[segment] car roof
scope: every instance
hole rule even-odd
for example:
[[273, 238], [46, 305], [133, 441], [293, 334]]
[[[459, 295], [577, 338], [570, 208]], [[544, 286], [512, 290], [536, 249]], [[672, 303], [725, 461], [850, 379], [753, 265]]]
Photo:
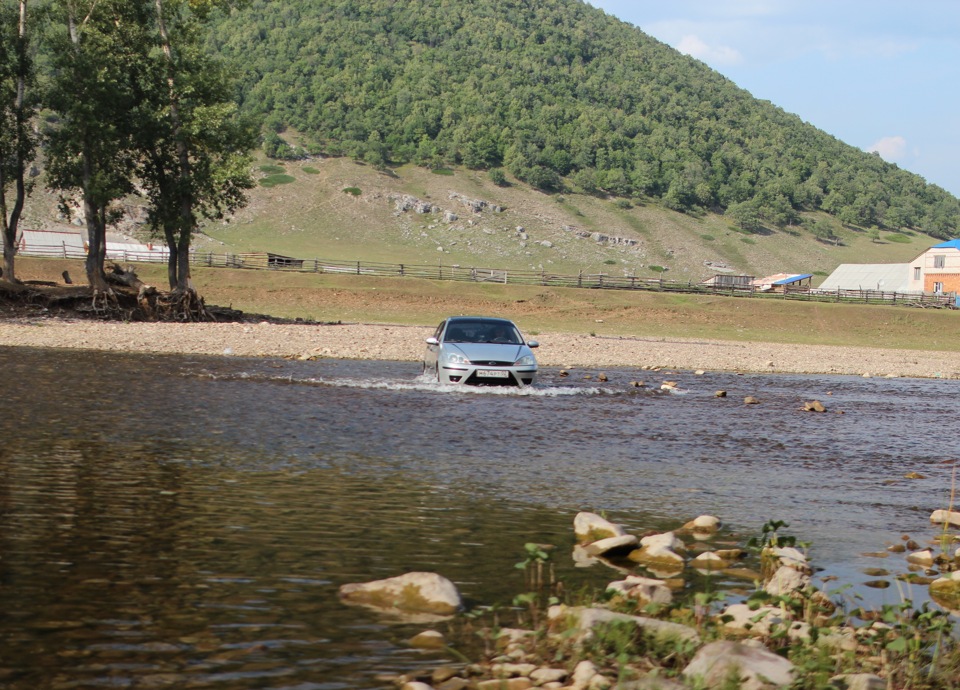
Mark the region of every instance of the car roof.
[[511, 320], [499, 317], [468, 316], [454, 316], [447, 319], [448, 323], [453, 323], [465, 321], [476, 322], [476, 321], [489, 322], [498, 322], [512, 324]]

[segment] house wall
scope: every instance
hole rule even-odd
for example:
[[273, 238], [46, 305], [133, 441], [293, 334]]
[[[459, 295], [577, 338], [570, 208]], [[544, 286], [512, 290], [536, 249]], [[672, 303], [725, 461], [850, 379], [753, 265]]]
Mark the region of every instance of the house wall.
[[[960, 292], [960, 249], [946, 247], [942, 248], [932, 247], [914, 260], [910, 265], [910, 290], [921, 290], [928, 292], [934, 292], [934, 283], [939, 282], [943, 284], [942, 292]], [[943, 267], [936, 266], [938, 256], [942, 257]]]

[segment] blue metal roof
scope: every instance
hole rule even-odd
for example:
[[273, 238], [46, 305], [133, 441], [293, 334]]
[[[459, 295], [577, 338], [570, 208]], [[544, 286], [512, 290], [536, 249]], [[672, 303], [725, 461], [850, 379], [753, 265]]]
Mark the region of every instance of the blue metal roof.
[[801, 281], [810, 278], [812, 278], [813, 274], [798, 274], [773, 282], [772, 285], [783, 285]]
[[953, 239], [933, 246], [932, 248], [951, 248], [960, 249], [960, 239]]

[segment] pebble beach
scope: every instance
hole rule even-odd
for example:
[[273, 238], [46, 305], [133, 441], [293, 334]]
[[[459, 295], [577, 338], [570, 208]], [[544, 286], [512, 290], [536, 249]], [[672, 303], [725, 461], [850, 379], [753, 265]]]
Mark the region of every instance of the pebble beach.
[[[196, 323], [128, 323], [57, 319], [16, 319], [0, 321], [0, 346], [50, 348], [173, 354], [306, 359], [336, 358], [405, 361], [419, 361], [432, 328], [389, 324], [358, 324]], [[610, 337], [581, 334], [542, 332], [530, 337], [541, 343], [536, 355], [541, 366], [588, 369], [611, 367], [716, 371], [817, 374], [960, 379], [960, 355], [954, 352], [721, 341], [694, 339], [643, 337]]]

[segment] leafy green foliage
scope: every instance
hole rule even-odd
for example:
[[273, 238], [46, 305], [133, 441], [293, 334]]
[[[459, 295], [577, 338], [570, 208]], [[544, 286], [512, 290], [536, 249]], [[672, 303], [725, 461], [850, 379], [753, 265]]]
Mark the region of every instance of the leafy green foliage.
[[348, 187], [343, 189], [343, 192], [352, 196], [360, 196], [362, 192], [360, 188], [354, 187]]
[[325, 153], [350, 156], [375, 165], [407, 161], [435, 169], [458, 164], [473, 169], [503, 169], [538, 189], [557, 192], [572, 184], [590, 194], [655, 197], [666, 207], [684, 212], [752, 205], [742, 222], [780, 228], [796, 221], [797, 212], [821, 209], [850, 225], [915, 228], [946, 239], [957, 232], [960, 202], [945, 191], [873, 155], [847, 145], [769, 103], [758, 100], [709, 68], [579, 0], [536, 3], [490, 0], [455, 3], [421, 0], [398, 3], [388, 0], [253, 0], [247, 9], [222, 14], [208, 39], [210, 50], [233, 60], [241, 74], [241, 95], [245, 109], [268, 119], [274, 132], [292, 126]]

